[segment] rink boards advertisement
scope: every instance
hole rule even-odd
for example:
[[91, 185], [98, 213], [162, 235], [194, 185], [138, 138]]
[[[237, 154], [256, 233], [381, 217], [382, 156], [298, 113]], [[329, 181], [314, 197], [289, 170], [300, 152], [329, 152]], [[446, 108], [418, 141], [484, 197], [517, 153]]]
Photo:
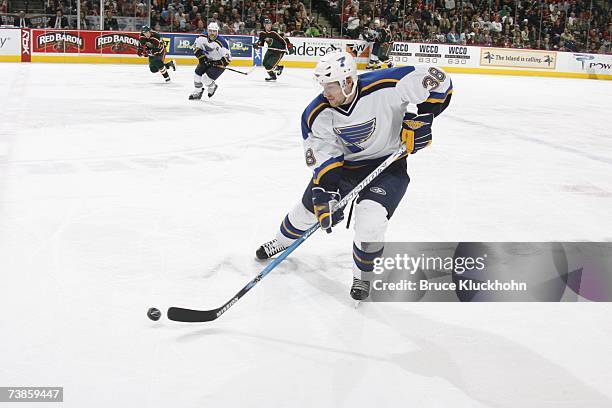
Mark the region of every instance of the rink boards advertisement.
[[479, 54], [477, 47], [472, 47], [457, 45], [435, 44], [421, 44], [401, 42], [397, 42], [393, 44], [391, 52], [391, 57], [394, 63], [401, 65], [410, 65], [429, 64], [445, 66], [477, 67]]
[[21, 47], [20, 43], [21, 41], [21, 29], [0, 29], [0, 61], [5, 61], [16, 62], [20, 60]]
[[[602, 79], [612, 79], [612, 55], [502, 48], [456, 45], [395, 42], [390, 55], [395, 65], [409, 65], [428, 64], [440, 66], [449, 72], [512, 75], [547, 76]], [[133, 32], [92, 31], [41, 29], [23, 29], [1, 28], [0, 33], [0, 61], [13, 62], [31, 62], [136, 63], [146, 64], [148, 59], [136, 56], [139, 33]], [[359, 68], [363, 69], [371, 56], [372, 44], [361, 40], [324, 38], [290, 37], [292, 45], [283, 58], [283, 65], [290, 67], [314, 67], [321, 57], [334, 50], [347, 51], [355, 57]], [[196, 65], [197, 61], [193, 56], [193, 45], [199, 34], [179, 33], [160, 33], [166, 46], [166, 55], [176, 59], [179, 64]], [[232, 65], [244, 66], [261, 65], [262, 57], [268, 48], [254, 50], [252, 45], [257, 39], [252, 36], [226, 36], [232, 55]]]
[[540, 76], [551, 76], [602, 79], [612, 79], [612, 55], [562, 52], [537, 50], [501, 48], [442, 44], [425, 44], [417, 43], [395, 42], [391, 52], [392, 61], [398, 65], [410, 65], [429, 64], [441, 66], [450, 72]]
[[367, 64], [370, 56], [371, 44], [365, 41], [359, 40], [333, 39], [323, 38], [289, 37], [293, 46], [285, 56], [283, 61], [299, 63], [305, 63], [310, 65], [298, 64], [294, 66], [314, 66], [319, 59], [330, 52], [336, 50], [346, 51], [353, 55], [356, 59], [358, 64]]
[[[11, 59], [1, 57], [0, 60], [28, 62], [31, 60], [35, 62], [73, 62], [96, 63], [147, 63], [147, 59], [137, 56], [140, 33], [134, 32], [62, 30], [26, 29], [1, 29], [0, 34], [0, 39], [6, 38], [6, 54], [0, 52], [0, 57], [4, 55], [11, 56]], [[166, 48], [166, 55], [188, 64], [197, 64], [197, 60], [193, 55], [193, 45], [199, 34], [171, 33], [160, 33]], [[223, 36], [227, 39], [232, 55], [233, 65], [252, 65], [252, 36]], [[19, 41], [20, 36], [23, 40], [21, 45]]]
[[[162, 38], [167, 39], [167, 51], [168, 55], [179, 56], [184, 55], [193, 56], [193, 46], [198, 35], [190, 34], [170, 34], [162, 34]], [[250, 36], [222, 36], [227, 40], [231, 54], [233, 59], [252, 59], [252, 48], [253, 38]]]

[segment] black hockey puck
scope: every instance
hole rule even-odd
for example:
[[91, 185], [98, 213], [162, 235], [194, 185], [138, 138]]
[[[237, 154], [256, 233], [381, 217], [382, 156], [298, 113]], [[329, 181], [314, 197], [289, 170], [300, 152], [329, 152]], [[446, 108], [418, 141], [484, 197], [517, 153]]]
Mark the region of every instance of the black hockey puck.
[[147, 315], [151, 320], [156, 321], [160, 319], [161, 315], [161, 313], [159, 309], [153, 307], [149, 309], [148, 310]]

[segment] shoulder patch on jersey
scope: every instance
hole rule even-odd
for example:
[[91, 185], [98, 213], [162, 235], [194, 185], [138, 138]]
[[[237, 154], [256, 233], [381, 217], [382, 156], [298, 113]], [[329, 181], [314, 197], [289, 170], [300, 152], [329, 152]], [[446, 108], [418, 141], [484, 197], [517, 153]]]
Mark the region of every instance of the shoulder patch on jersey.
[[378, 90], [391, 87], [395, 87], [401, 79], [415, 70], [414, 66], [405, 66], [403, 67], [397, 67], [380, 70], [359, 75], [359, 84], [362, 97]]
[[301, 121], [302, 135], [303, 139], [307, 139], [310, 132], [313, 124], [317, 116], [322, 112], [328, 107], [330, 106], [326, 99], [320, 94], [307, 106], [302, 115]]

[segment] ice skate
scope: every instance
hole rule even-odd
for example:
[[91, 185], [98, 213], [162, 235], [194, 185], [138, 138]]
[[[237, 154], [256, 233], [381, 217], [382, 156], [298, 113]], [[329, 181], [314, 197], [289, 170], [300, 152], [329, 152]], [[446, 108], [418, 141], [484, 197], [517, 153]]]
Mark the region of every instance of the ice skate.
[[275, 239], [263, 244], [257, 249], [256, 254], [257, 259], [262, 260], [268, 259], [277, 254], [285, 250], [287, 248], [283, 245], [275, 238]]
[[193, 93], [189, 95], [189, 100], [199, 100], [202, 98], [203, 92], [203, 88], [196, 88]]
[[218, 87], [218, 85], [217, 84], [213, 82], [209, 87], [208, 85], [208, 92], [207, 94], [209, 98], [213, 96], [215, 93]]
[[351, 297], [356, 300], [359, 301], [365, 300], [369, 295], [370, 291], [370, 282], [353, 277], [353, 283], [350, 292]]

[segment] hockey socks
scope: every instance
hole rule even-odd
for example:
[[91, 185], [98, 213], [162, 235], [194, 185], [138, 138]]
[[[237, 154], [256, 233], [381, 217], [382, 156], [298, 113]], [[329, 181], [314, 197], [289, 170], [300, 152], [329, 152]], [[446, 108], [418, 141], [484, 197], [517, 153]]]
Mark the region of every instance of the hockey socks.
[[165, 66], [158, 71], [162, 74], [162, 75], [167, 83], [168, 82], [170, 81], [170, 77], [167, 70]]

